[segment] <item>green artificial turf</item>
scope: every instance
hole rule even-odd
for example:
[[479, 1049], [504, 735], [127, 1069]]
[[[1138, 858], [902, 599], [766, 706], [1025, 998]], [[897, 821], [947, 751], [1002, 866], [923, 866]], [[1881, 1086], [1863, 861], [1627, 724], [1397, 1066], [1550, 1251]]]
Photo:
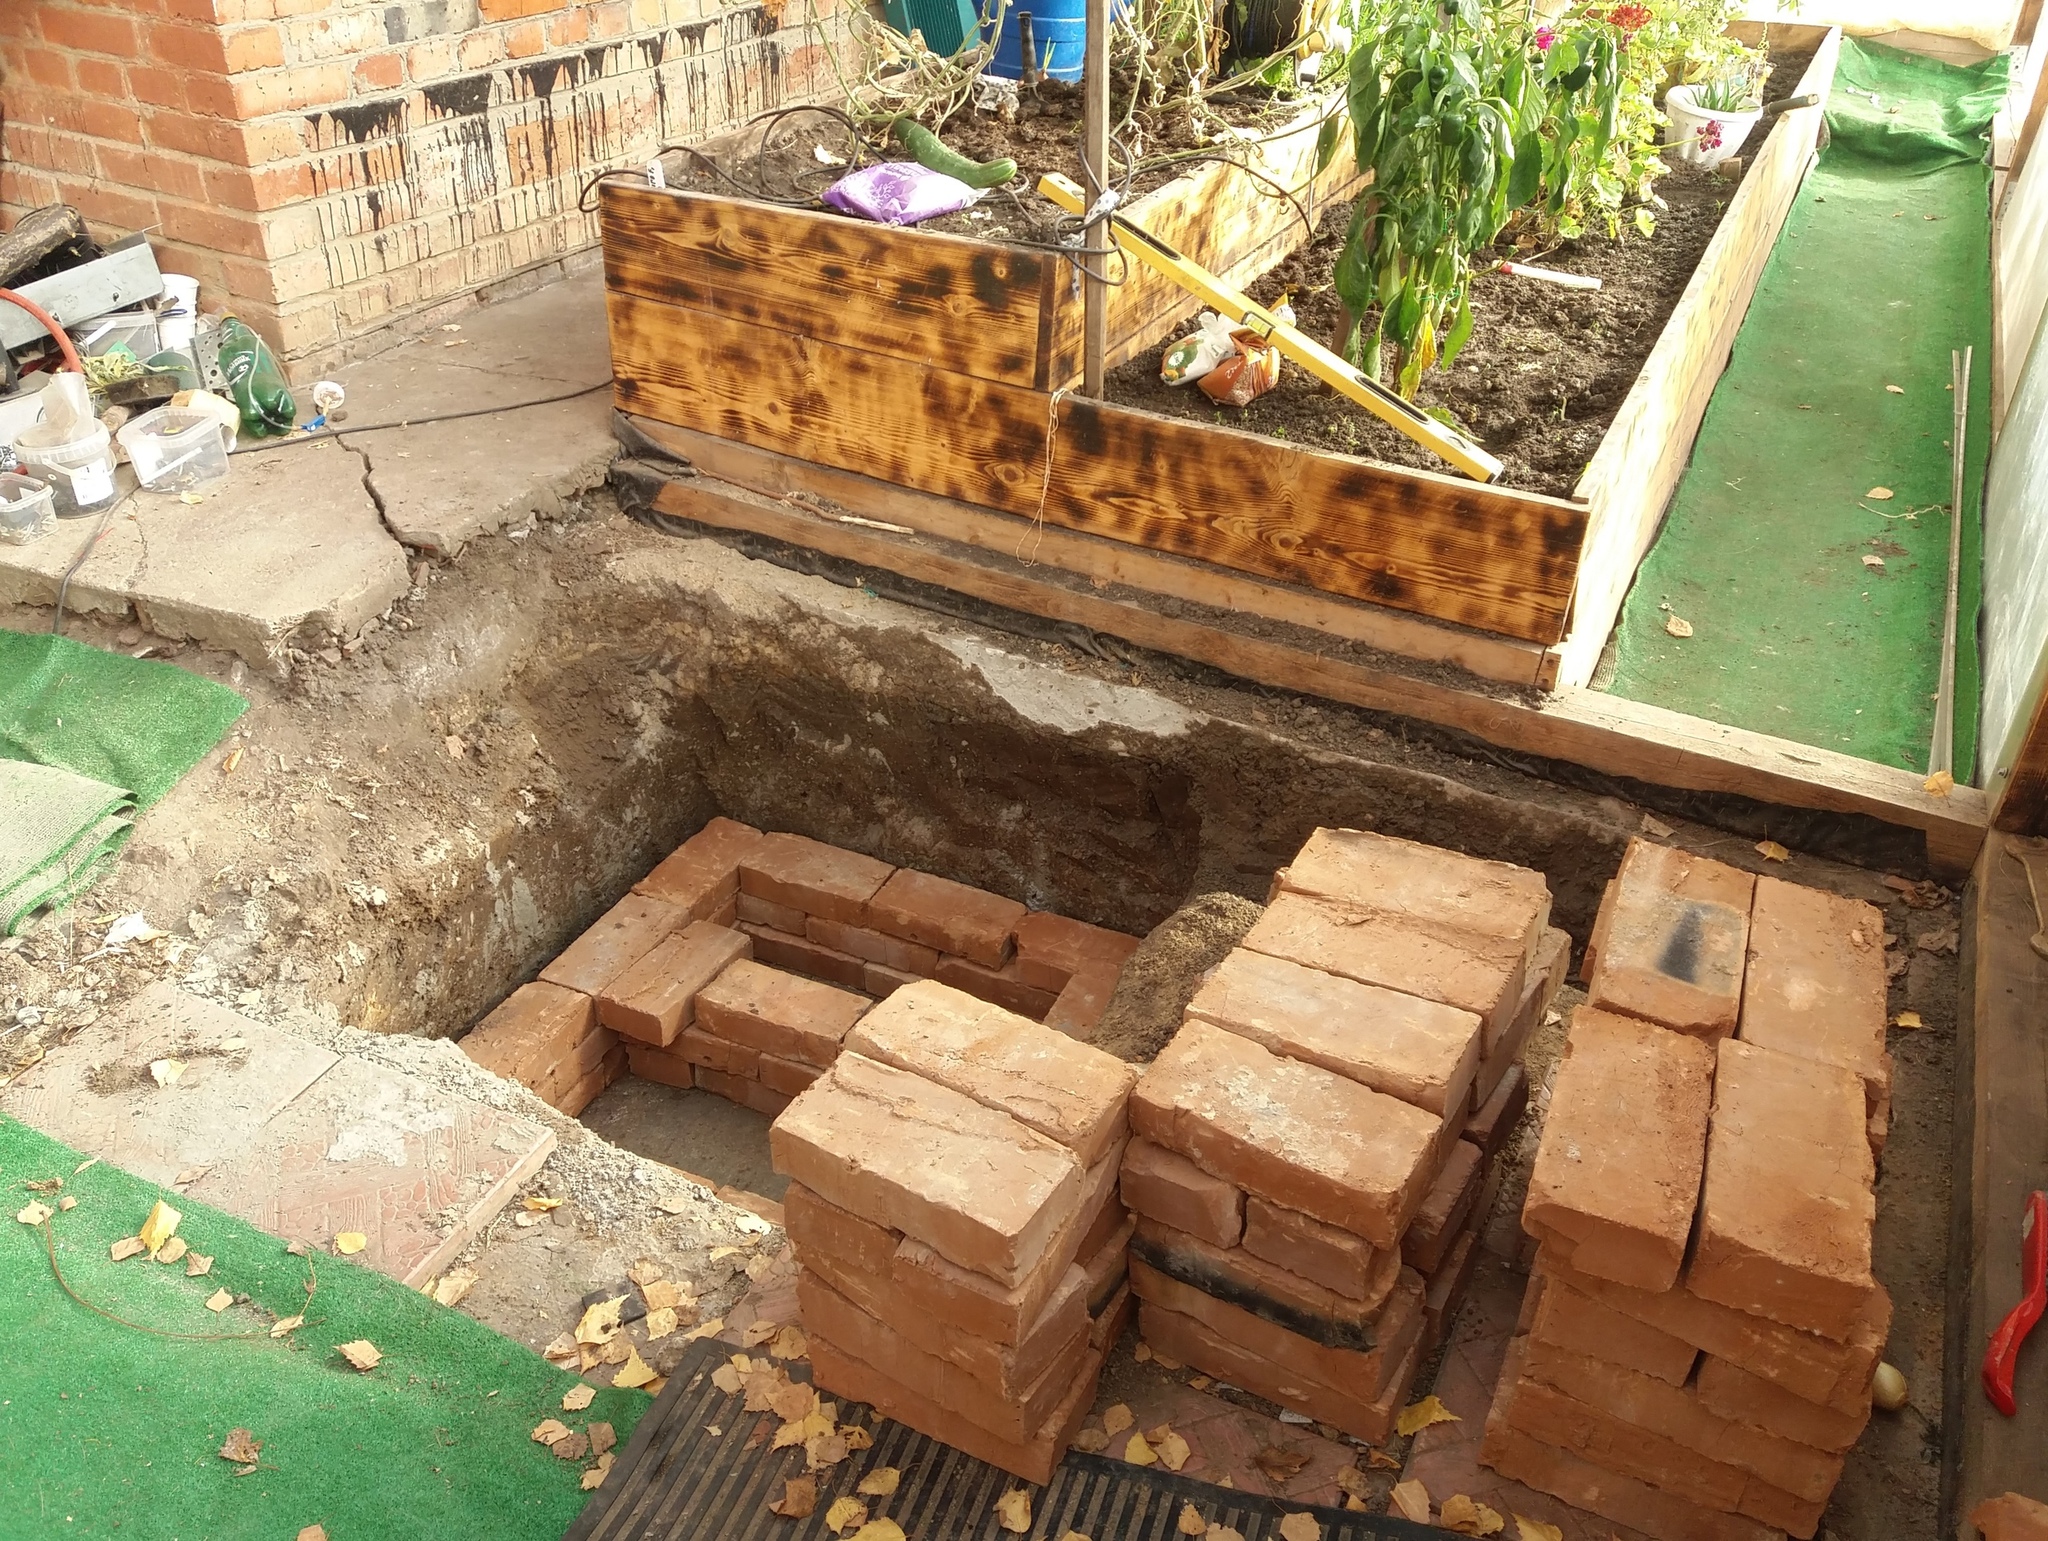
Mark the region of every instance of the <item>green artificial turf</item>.
[[[1845, 38], [1828, 112], [1831, 144], [1806, 179], [1766, 268], [1662, 531], [1640, 570], [1617, 627], [1609, 690], [1631, 699], [1916, 771], [1928, 769], [1946, 591], [1951, 487], [1950, 350], [1976, 347], [1960, 574], [1954, 765], [1958, 780], [1968, 779], [1976, 750], [1981, 490], [1989, 421], [1990, 289], [1985, 132], [2005, 92], [2006, 59], [1964, 69]], [[1673, 613], [1693, 626], [1686, 639], [1665, 630]]]
[[[560, 1400], [578, 1379], [467, 1317], [364, 1267], [318, 1252], [302, 1258], [249, 1225], [100, 1163], [74, 1176], [81, 1156], [0, 1115], [0, 1537], [12, 1540], [122, 1535], [156, 1541], [289, 1541], [318, 1523], [332, 1541], [556, 1541], [584, 1505], [579, 1468], [530, 1440], [531, 1429], [551, 1415], [579, 1430], [594, 1419], [612, 1423], [622, 1444], [651, 1399], [643, 1392], [601, 1389], [587, 1412], [562, 1412]], [[136, 1231], [159, 1196], [184, 1212], [178, 1234], [215, 1262], [205, 1278], [142, 1257], [112, 1263], [108, 1247]], [[109, 1321], [67, 1298], [52, 1274], [43, 1231], [14, 1218], [32, 1198], [55, 1206], [64, 1193], [79, 1201], [50, 1220], [59, 1266], [80, 1296], [134, 1323], [185, 1334], [260, 1333], [242, 1341], [186, 1341], [155, 1336]], [[245, 1477], [216, 1453], [235, 1427], [262, 1441], [260, 1468]], [[357, 1373], [336, 1354], [336, 1345], [364, 1338], [385, 1356], [372, 1373]], [[217, 1287], [251, 1297], [217, 1315], [202, 1304]], [[307, 1323], [284, 1340], [266, 1335], [276, 1318], [304, 1311]], [[30, 1193], [23, 1182], [63, 1177], [62, 1195]], [[305, 1304], [308, 1273], [318, 1276], [310, 1306]]]

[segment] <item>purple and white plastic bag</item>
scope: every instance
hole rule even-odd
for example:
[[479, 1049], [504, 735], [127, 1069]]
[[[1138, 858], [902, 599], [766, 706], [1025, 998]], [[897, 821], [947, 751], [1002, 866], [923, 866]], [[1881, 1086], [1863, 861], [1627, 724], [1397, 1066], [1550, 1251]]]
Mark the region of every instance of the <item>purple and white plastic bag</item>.
[[822, 194], [825, 202], [843, 211], [890, 225], [910, 225], [969, 207], [983, 198], [985, 190], [973, 188], [957, 179], [914, 162], [886, 162], [862, 168], [840, 179]]

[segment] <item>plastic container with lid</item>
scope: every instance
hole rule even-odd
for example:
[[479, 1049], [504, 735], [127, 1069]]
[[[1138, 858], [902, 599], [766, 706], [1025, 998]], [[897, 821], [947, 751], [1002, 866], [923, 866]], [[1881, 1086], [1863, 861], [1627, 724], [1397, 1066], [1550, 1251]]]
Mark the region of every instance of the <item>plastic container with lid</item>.
[[69, 518], [94, 513], [114, 503], [115, 487], [112, 437], [102, 423], [89, 419], [79, 427], [42, 422], [20, 432], [13, 447], [24, 471], [48, 483], [54, 496], [56, 517]]
[[204, 490], [221, 482], [228, 474], [227, 451], [218, 419], [202, 410], [166, 405], [143, 414], [120, 428], [118, 438], [143, 486], [159, 492], [188, 492]]
[[0, 543], [25, 545], [51, 532], [55, 527], [54, 497], [48, 484], [35, 478], [10, 472], [0, 474]]

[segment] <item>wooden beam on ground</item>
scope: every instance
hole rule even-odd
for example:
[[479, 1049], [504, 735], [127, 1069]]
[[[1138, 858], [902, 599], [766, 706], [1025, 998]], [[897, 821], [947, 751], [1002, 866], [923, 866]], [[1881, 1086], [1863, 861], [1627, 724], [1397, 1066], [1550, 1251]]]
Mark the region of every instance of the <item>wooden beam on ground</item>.
[[1555, 652], [1532, 643], [1467, 630], [1297, 587], [1262, 582], [1209, 564], [1054, 527], [1025, 525], [1013, 517], [648, 419], [624, 416], [627, 429], [711, 476], [775, 500], [838, 508], [993, 554], [1072, 573], [1098, 588], [1119, 584], [1176, 602], [1289, 626], [1340, 643], [1349, 642], [1424, 663], [1447, 664], [1494, 682], [1547, 690], [1555, 681]]
[[1952, 1208], [1943, 1491], [1955, 1535], [1976, 1535], [1966, 1518], [1977, 1503], [2011, 1489], [2040, 1497], [2042, 1421], [2048, 1418], [2048, 1348], [2038, 1331], [2020, 1354], [2015, 1385], [2019, 1416], [2007, 1420], [1989, 1405], [1977, 1373], [1990, 1333], [2021, 1295], [2021, 1220], [2028, 1193], [2048, 1185], [2048, 963], [2028, 943], [2038, 924], [2024, 869], [2006, 850], [2011, 836], [1995, 835], [1987, 841], [1967, 897], [1963, 929], [1963, 994], [1956, 1026]]
[[1498, 747], [1667, 787], [1731, 794], [1768, 803], [1856, 814], [1923, 831], [1934, 870], [1952, 877], [1967, 871], [1985, 837], [1985, 798], [1973, 788], [1957, 787], [1947, 799], [1926, 795], [1919, 775], [1580, 689], [1533, 701], [1494, 696], [1316, 653], [1303, 647], [1234, 632], [1142, 604], [1087, 593], [993, 560], [968, 545], [848, 523], [793, 502], [774, 500], [709, 477], [691, 474], [666, 480], [651, 505], [658, 511], [714, 527], [752, 532], [1032, 614], [1121, 638], [1138, 646], [1202, 663], [1245, 680], [1464, 732]]

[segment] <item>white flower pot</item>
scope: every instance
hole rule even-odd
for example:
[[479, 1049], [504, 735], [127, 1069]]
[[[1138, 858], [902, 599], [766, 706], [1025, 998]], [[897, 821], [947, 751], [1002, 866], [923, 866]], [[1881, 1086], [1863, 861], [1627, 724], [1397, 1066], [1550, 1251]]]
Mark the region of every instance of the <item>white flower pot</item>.
[[1761, 116], [1761, 107], [1737, 112], [1704, 110], [1693, 103], [1695, 87], [1687, 85], [1671, 86], [1665, 98], [1664, 109], [1667, 119], [1662, 142], [1671, 159], [1711, 169], [1737, 153]]

